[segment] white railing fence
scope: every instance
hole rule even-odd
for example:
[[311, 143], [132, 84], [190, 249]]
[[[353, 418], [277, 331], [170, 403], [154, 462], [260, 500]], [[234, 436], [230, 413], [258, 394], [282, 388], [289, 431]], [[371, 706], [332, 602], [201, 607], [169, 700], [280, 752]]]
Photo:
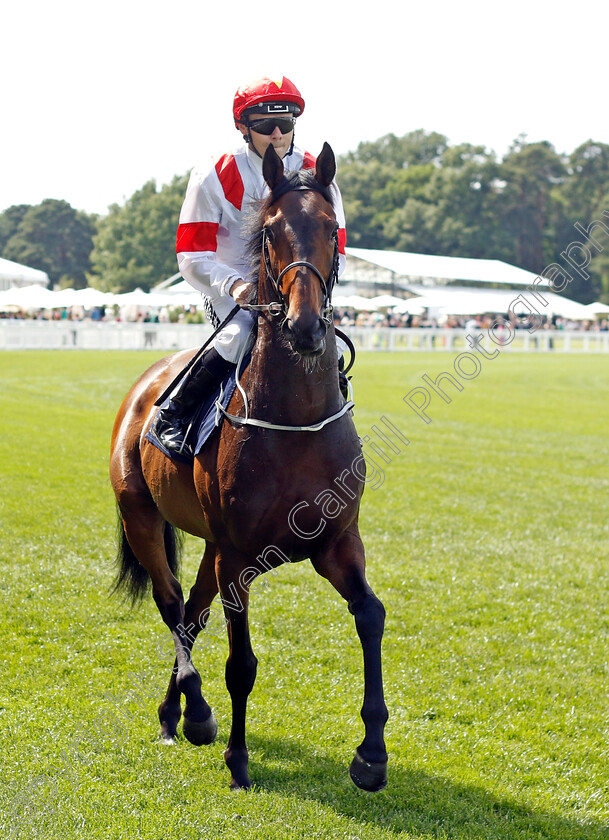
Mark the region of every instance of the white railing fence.
[[[200, 346], [211, 333], [210, 325], [160, 323], [47, 321], [0, 319], [0, 350], [39, 349], [144, 350], [177, 350]], [[465, 329], [414, 328], [344, 327], [358, 351], [435, 351], [460, 352], [472, 349]], [[490, 350], [498, 346], [502, 351], [519, 352], [550, 352], [609, 353], [609, 332], [588, 331], [539, 330], [531, 332], [522, 328], [511, 334], [503, 333], [504, 344], [495, 343], [502, 338], [497, 332], [492, 336], [485, 330], [478, 331], [482, 336], [482, 346]]]

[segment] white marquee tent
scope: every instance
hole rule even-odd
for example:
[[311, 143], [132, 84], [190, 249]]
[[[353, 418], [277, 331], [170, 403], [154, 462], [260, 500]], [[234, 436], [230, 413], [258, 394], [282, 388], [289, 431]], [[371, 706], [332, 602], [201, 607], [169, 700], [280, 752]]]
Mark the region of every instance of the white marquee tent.
[[609, 305], [599, 302], [593, 302], [595, 303], [588, 304], [587, 307], [589, 311], [592, 315], [596, 315], [600, 316], [609, 315]]
[[334, 297], [333, 302], [335, 306], [370, 312], [389, 305], [395, 312], [422, 315], [426, 310], [431, 317], [438, 317], [442, 315], [471, 316], [486, 314], [507, 314], [510, 309], [516, 314], [531, 312], [530, 304], [540, 315], [549, 316], [554, 315], [572, 320], [590, 320], [595, 316], [589, 307], [545, 290], [537, 291], [539, 298], [527, 291], [497, 289], [477, 289], [469, 287], [443, 286], [434, 287], [409, 286], [416, 296], [400, 300], [396, 298], [394, 303], [388, 305], [385, 296], [369, 299], [356, 295]]
[[[508, 284], [514, 286], [527, 286], [535, 282], [537, 275], [499, 260], [490, 259], [438, 256], [418, 253], [346, 247], [347, 265], [344, 277], [348, 280], [350, 271], [373, 271], [379, 268], [391, 273], [395, 278], [403, 283], [427, 281], [428, 284], [435, 285], [442, 282], [466, 281], [484, 284]], [[546, 278], [541, 278], [539, 285], [548, 285]]]
[[[554, 315], [574, 320], [591, 320], [596, 312], [602, 312], [601, 305], [586, 306], [544, 289], [537, 292], [544, 303], [534, 297], [531, 293], [505, 289], [477, 289], [469, 287], [443, 286], [432, 287], [422, 286], [409, 286], [415, 296], [404, 300], [387, 296], [368, 298], [357, 295], [334, 295], [333, 302], [336, 307], [352, 308], [358, 311], [376, 312], [380, 309], [393, 308], [396, 312], [421, 314], [426, 310], [432, 318], [441, 315], [475, 315], [487, 313], [506, 314], [510, 308], [515, 312], [526, 311], [526, 302], [531, 303], [541, 315]], [[202, 296], [194, 290], [177, 294], [145, 293], [140, 289], [124, 294], [105, 293], [92, 288], [76, 290], [70, 289], [52, 292], [39, 284], [23, 287], [16, 287], [0, 292], [0, 309], [22, 309], [28, 311], [79, 306], [86, 310], [99, 306], [132, 307], [138, 309], [159, 309], [178, 306], [202, 306]], [[519, 304], [513, 302], [520, 297]]]
[[178, 306], [202, 306], [202, 299], [200, 294], [190, 287], [190, 293], [173, 294], [147, 293], [140, 289], [124, 294], [106, 293], [90, 287], [82, 289], [65, 289], [53, 292], [40, 285], [16, 286], [0, 292], [0, 310], [13, 309], [32, 311], [47, 309], [59, 309], [77, 307], [87, 310], [100, 306], [108, 306], [131, 307], [137, 309], [159, 309]]
[[0, 292], [0, 309], [4, 310], [9, 309], [19, 309], [27, 311], [33, 311], [53, 306], [55, 293], [40, 285], [30, 285], [28, 286], [10, 288]]
[[544, 316], [556, 316], [574, 320], [590, 320], [591, 316], [590, 310], [584, 305], [555, 293], [549, 292], [545, 289], [532, 292], [509, 289], [477, 289], [469, 287], [445, 286], [432, 287], [410, 286], [411, 290], [419, 296], [413, 300], [431, 310], [437, 309], [448, 315], [507, 314], [509, 310], [518, 314], [532, 311]]
[[38, 285], [46, 287], [49, 282], [49, 276], [43, 271], [29, 267], [6, 259], [0, 258], [0, 290], [7, 290], [16, 286], [21, 287], [31, 285]]

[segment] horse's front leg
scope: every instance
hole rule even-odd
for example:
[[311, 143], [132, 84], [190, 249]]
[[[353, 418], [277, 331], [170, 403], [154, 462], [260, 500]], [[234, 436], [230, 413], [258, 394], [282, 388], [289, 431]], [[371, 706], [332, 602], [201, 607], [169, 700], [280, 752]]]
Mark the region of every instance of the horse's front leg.
[[224, 757], [231, 774], [231, 789], [252, 787], [248, 772], [248, 752], [246, 744], [245, 725], [248, 698], [254, 686], [257, 668], [257, 660], [253, 652], [250, 639], [248, 615], [249, 599], [249, 587], [253, 574], [247, 560], [232, 549], [219, 549], [216, 559], [216, 572], [221, 599], [227, 621], [229, 652], [225, 670], [226, 684], [232, 701], [232, 720], [229, 741]]
[[387, 784], [387, 754], [384, 739], [384, 729], [388, 716], [383, 690], [381, 654], [381, 642], [384, 629], [385, 609], [370, 587], [365, 576], [365, 559], [364, 548], [356, 525], [320, 556], [310, 558], [317, 572], [328, 579], [347, 602], [350, 612], [354, 615], [356, 627], [362, 645], [364, 665], [364, 698], [361, 715], [365, 728], [365, 736], [358, 748], [350, 767], [351, 778], [358, 787], [373, 792], [382, 790]]

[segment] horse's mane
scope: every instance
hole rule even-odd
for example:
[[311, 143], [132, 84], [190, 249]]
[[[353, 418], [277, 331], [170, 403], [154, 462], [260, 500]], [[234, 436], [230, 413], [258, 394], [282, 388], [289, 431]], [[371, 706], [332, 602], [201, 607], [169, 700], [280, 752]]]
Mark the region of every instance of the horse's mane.
[[296, 190], [314, 190], [320, 193], [327, 202], [333, 204], [330, 188], [317, 181], [312, 170], [300, 170], [286, 173], [267, 198], [260, 200], [252, 205], [251, 211], [244, 224], [244, 231], [247, 242], [246, 253], [249, 262], [253, 270], [257, 272], [261, 258], [263, 238], [264, 221], [269, 208], [285, 193]]

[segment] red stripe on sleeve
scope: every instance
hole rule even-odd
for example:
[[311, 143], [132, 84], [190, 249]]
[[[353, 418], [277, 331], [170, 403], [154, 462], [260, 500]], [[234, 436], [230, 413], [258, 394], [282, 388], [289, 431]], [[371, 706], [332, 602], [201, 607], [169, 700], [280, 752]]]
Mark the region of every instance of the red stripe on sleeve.
[[216, 251], [217, 244], [217, 240], [216, 236], [219, 225], [217, 223], [201, 222], [187, 223], [179, 224], [177, 232], [176, 243], [176, 253], [184, 252], [205, 251]]
[[341, 227], [338, 231], [338, 235], [339, 253], [345, 254], [346, 243], [347, 239], [346, 229]]
[[316, 164], [316, 159], [313, 155], [308, 152], [304, 152], [303, 162], [302, 167], [304, 169], [314, 169]]
[[218, 161], [215, 168], [226, 198], [237, 210], [241, 210], [244, 193], [244, 185], [234, 155], [230, 154], [226, 154]]

